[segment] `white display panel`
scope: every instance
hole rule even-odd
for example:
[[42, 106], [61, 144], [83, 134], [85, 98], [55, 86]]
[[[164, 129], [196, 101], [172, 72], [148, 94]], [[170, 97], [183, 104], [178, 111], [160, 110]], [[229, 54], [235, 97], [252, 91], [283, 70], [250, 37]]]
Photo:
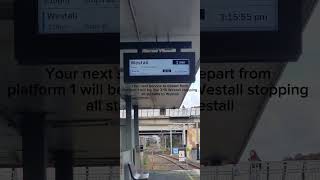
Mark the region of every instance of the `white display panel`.
[[38, 0], [38, 29], [39, 33], [52, 33], [56, 34], [67, 33], [114, 33], [119, 32], [119, 4], [120, 0]]
[[129, 76], [167, 76], [186, 75], [190, 75], [190, 61], [187, 59], [133, 59], [129, 60]]
[[201, 0], [201, 32], [220, 31], [278, 31], [278, 0], [214, 0]]

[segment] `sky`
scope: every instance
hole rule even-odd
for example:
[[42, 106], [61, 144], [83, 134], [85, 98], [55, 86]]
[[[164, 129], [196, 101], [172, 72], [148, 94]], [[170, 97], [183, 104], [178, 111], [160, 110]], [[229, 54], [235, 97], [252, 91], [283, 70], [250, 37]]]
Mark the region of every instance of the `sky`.
[[[181, 107], [184, 106], [186, 108], [194, 107], [196, 106], [200, 106], [200, 67], [196, 75], [196, 79], [194, 83], [192, 83], [189, 89], [193, 91], [189, 91], [185, 97], [185, 98], [181, 106]], [[195, 90], [197, 91], [194, 91]]]
[[320, 152], [320, 109], [319, 105], [320, 99], [320, 41], [320, 26], [319, 22], [320, 18], [320, 7], [318, 5], [309, 24], [305, 30], [303, 40], [303, 54], [298, 62], [289, 63], [286, 68], [278, 84], [280, 86], [289, 83], [294, 83], [301, 86], [305, 85], [310, 87], [309, 97], [305, 99], [301, 99], [296, 97], [287, 97], [280, 100], [273, 98], [270, 100], [255, 130], [243, 155], [242, 160], [247, 160], [250, 149], [255, 149], [262, 160], [273, 161], [281, 160], [287, 156], [293, 156], [298, 153], [307, 154]]

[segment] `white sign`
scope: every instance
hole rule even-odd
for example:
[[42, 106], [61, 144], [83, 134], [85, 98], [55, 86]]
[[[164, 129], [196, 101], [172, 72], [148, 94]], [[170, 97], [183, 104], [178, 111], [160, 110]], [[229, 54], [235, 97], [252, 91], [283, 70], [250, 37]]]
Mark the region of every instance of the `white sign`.
[[186, 59], [133, 59], [129, 60], [129, 76], [167, 76], [186, 75], [190, 75], [190, 60]]
[[105, 33], [114, 33], [119, 32], [119, 0], [38, 0], [38, 29], [39, 33]]
[[185, 155], [185, 151], [183, 150], [179, 150], [179, 160], [180, 162], [184, 162], [186, 160]]
[[277, 31], [278, 27], [278, 0], [221, 0], [217, 1], [207, 0], [201, 0], [201, 31], [205, 32], [206, 31]]

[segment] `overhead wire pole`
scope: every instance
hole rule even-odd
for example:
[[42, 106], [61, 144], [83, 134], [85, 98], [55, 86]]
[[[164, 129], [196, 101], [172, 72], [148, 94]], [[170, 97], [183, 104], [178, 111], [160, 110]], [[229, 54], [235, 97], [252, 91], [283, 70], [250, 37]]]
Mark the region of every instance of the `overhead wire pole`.
[[170, 155], [173, 155], [172, 150], [173, 152], [172, 147], [173, 149], [172, 145], [173, 147], [172, 140], [172, 126], [170, 129]]
[[166, 152], [167, 148], [167, 144], [166, 137], [168, 136], [164, 135], [164, 147]]
[[186, 139], [185, 135], [186, 137], [185, 128], [185, 124], [183, 124], [183, 134], [182, 132], [183, 139], [182, 137], [183, 143], [183, 147], [187, 146], [186, 145]]
[[199, 137], [199, 126], [198, 122], [194, 123], [196, 124], [196, 139], [197, 153], [197, 160], [201, 159], [200, 158], [200, 157], [199, 154], [200, 156], [199, 149], [200, 146], [199, 143], [200, 145], [199, 140], [200, 140]]

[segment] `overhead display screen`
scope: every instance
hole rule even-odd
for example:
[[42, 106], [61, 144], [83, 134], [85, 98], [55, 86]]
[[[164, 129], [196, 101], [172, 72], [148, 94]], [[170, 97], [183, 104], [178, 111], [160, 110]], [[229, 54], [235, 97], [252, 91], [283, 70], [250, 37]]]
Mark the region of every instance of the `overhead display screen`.
[[195, 78], [195, 52], [163, 52], [159, 53], [124, 53], [124, 82], [129, 83], [187, 83], [194, 82]]
[[206, 0], [201, 0], [201, 31], [205, 32], [220, 31], [278, 31], [278, 0], [222, 0], [218, 1]]
[[186, 59], [133, 59], [129, 60], [129, 76], [164, 76], [183, 75], [190, 75], [190, 60]]
[[38, 32], [44, 34], [48, 34], [85, 33], [115, 33], [119, 32], [119, 4], [120, 0], [38, 0]]

